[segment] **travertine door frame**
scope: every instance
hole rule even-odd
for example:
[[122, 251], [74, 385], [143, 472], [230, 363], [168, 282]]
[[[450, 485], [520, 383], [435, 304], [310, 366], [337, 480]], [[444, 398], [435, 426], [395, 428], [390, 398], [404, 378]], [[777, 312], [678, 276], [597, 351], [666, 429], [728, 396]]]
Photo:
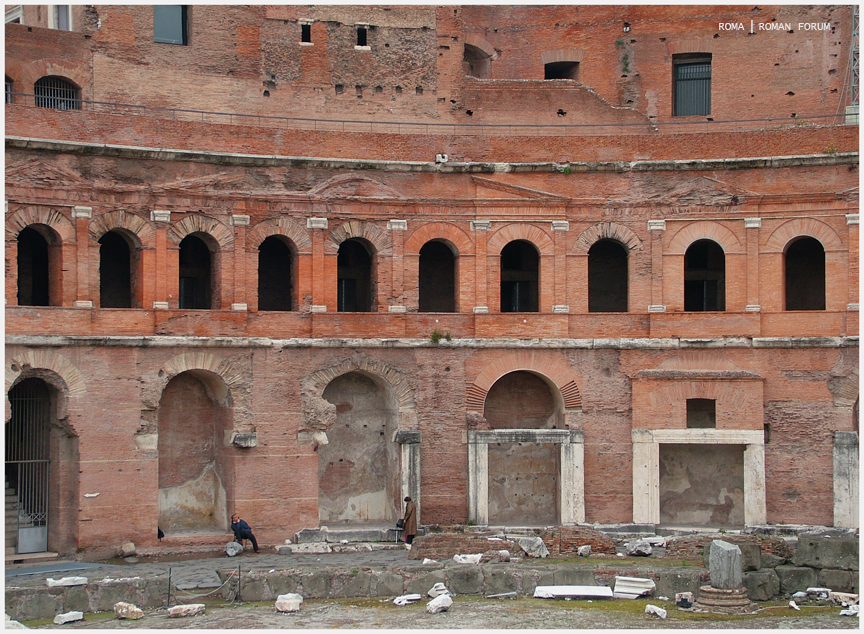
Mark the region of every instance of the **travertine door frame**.
[[573, 525], [585, 522], [584, 484], [584, 432], [580, 430], [471, 430], [467, 431], [468, 457], [468, 523], [480, 526], [488, 526], [488, 484], [489, 480], [488, 457], [488, 447], [489, 443], [508, 442], [554, 443], [560, 445], [558, 494], [560, 525]]
[[763, 524], [767, 522], [765, 480], [764, 432], [760, 430], [672, 429], [632, 429], [631, 436], [633, 447], [633, 522], [637, 524], [660, 524], [660, 499], [659, 452], [661, 444], [745, 445], [744, 458], [744, 521], [747, 526]]

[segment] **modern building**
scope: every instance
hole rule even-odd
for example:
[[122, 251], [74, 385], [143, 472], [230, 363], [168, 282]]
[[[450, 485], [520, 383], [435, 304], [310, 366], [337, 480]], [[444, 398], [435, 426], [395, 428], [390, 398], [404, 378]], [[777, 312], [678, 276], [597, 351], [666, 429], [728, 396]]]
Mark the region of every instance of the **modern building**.
[[160, 526], [169, 541], [223, 539], [232, 511], [249, 520], [263, 543], [279, 543], [303, 528], [394, 525], [407, 494], [416, 500], [421, 525], [546, 526], [584, 524], [738, 527], [765, 524], [858, 525], [859, 180], [857, 10], [851, 6], [248, 6], [6, 5], [6, 553], [112, 550], [125, 541], [154, 548]]

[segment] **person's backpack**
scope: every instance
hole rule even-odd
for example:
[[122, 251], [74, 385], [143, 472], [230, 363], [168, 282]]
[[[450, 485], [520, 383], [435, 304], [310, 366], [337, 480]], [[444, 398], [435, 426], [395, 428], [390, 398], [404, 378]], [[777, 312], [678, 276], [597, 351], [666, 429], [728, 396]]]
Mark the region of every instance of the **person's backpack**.
[[396, 527], [398, 529], [404, 529], [404, 519], [401, 519], [401, 518], [397, 520]]

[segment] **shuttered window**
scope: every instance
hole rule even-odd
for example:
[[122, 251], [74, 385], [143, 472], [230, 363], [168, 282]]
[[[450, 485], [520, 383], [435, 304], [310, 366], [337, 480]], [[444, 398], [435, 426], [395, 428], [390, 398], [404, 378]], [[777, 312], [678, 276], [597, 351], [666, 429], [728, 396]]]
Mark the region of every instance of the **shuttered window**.
[[684, 116], [707, 115], [711, 114], [711, 56], [704, 54], [685, 54], [673, 56], [674, 88], [674, 116]]

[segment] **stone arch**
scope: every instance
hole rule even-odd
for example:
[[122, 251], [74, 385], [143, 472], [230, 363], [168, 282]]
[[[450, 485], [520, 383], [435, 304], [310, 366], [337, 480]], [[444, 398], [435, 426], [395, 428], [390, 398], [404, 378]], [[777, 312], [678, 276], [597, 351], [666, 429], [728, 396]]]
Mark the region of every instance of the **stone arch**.
[[489, 237], [487, 251], [488, 255], [498, 255], [503, 248], [509, 243], [516, 240], [524, 240], [533, 244], [538, 250], [541, 256], [554, 255], [554, 243], [551, 236], [545, 231], [534, 224], [507, 224]]
[[21, 230], [31, 225], [40, 224], [48, 226], [58, 234], [62, 242], [75, 242], [75, 230], [71, 221], [58, 211], [47, 207], [37, 206], [28, 206], [20, 209], [10, 215], [6, 222], [6, 238], [8, 242], [16, 239]]
[[362, 238], [372, 244], [376, 251], [375, 256], [391, 255], [392, 249], [392, 239], [387, 233], [375, 225], [364, 221], [348, 221], [340, 225], [330, 233], [330, 240], [326, 242], [326, 252], [333, 254], [338, 252], [340, 243], [352, 238]]
[[468, 34], [464, 40], [464, 44], [478, 48], [491, 59], [497, 59], [498, 55], [493, 45], [479, 35], [473, 34]]
[[473, 254], [474, 244], [470, 237], [458, 227], [450, 223], [437, 222], [425, 225], [414, 231], [405, 241], [404, 251], [406, 255], [419, 255], [420, 249], [428, 242], [432, 240], [443, 240], [448, 242], [456, 248], [458, 255]]
[[155, 248], [155, 231], [149, 222], [134, 214], [118, 210], [97, 216], [89, 224], [88, 231], [92, 240], [97, 241], [109, 231], [120, 229], [124, 230], [135, 237], [141, 247], [148, 248]]
[[545, 65], [546, 64], [558, 62], [572, 62], [581, 63], [583, 55], [583, 51], [581, 49], [571, 48], [566, 48], [560, 49], [541, 51], [541, 63]]
[[198, 214], [193, 214], [184, 218], [180, 221], [174, 224], [169, 231], [169, 235], [172, 241], [178, 245], [188, 235], [195, 233], [203, 233], [208, 235], [217, 242], [220, 248], [227, 250], [233, 245], [234, 237], [233, 231], [227, 226], [214, 218]]
[[556, 386], [563, 401], [565, 410], [576, 410], [582, 407], [580, 384], [582, 379], [563, 359], [542, 354], [535, 351], [519, 351], [501, 357], [486, 366], [468, 387], [466, 397], [466, 409], [482, 414], [489, 389], [502, 377], [514, 371], [523, 370], [539, 375]]
[[593, 225], [584, 230], [576, 239], [574, 248], [576, 252], [587, 254], [591, 247], [597, 242], [605, 239], [612, 240], [622, 245], [628, 252], [643, 249], [643, 242], [632, 230], [625, 226], [614, 222], [605, 222]]
[[831, 251], [843, 250], [844, 246], [841, 239], [833, 228], [823, 221], [813, 218], [798, 218], [787, 221], [776, 228], [770, 235], [762, 253], [783, 253], [791, 241], [800, 237], [812, 237], [821, 243], [826, 252]]
[[701, 239], [711, 240], [719, 244], [727, 256], [733, 254], [744, 254], [745, 251], [738, 238], [731, 230], [719, 223], [711, 221], [700, 221], [684, 225], [671, 237], [667, 253], [673, 255], [683, 255], [691, 244]]
[[307, 231], [294, 221], [284, 216], [264, 220], [255, 225], [247, 234], [247, 249], [257, 249], [265, 239], [272, 235], [280, 235], [289, 239], [295, 247], [298, 254], [311, 254], [312, 248], [312, 242]]

